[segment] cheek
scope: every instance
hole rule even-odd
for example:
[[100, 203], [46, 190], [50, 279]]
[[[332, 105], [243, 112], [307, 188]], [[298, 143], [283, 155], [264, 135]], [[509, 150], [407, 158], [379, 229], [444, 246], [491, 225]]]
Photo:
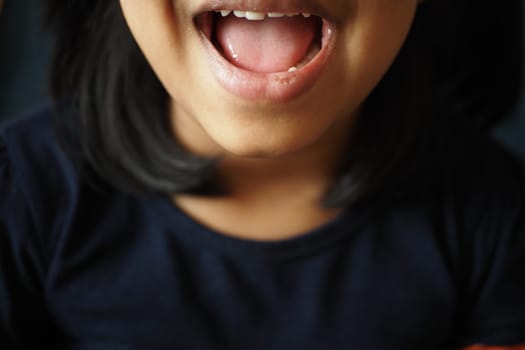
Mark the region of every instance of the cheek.
[[276, 106], [240, 101], [224, 92], [206, 69], [208, 64], [191, 18], [179, 14], [191, 12], [183, 7], [189, 1], [149, 0], [121, 0], [121, 5], [130, 29], [142, 51], [172, 98], [174, 125], [179, 130], [186, 120], [195, 130], [190, 136], [189, 128], [175, 134], [187, 136], [189, 144], [195, 140], [207, 140], [235, 154], [282, 154], [295, 151], [315, 142], [330, 130], [341, 128], [347, 129], [349, 124], [356, 115], [360, 105], [384, 74], [394, 59], [405, 38], [411, 23], [417, 0], [339, 0], [354, 4], [348, 8], [349, 16], [339, 28], [337, 47], [334, 57], [317, 83], [309, 92], [291, 103]]
[[130, 29], [140, 46], [148, 49], [152, 47], [151, 43], [158, 42], [160, 39], [167, 40], [166, 33], [176, 28], [173, 24], [175, 14], [172, 2], [161, 0], [120, 0], [121, 9]]
[[360, 95], [353, 98], [363, 100], [380, 81], [395, 59], [406, 38], [414, 17], [417, 6], [417, 0], [360, 0], [353, 11], [352, 18], [342, 30], [342, 37], [344, 38], [342, 60], [341, 66], [345, 68], [345, 74], [341, 74], [342, 79], [346, 79], [344, 83], [355, 94]]
[[188, 46], [181, 29], [185, 24], [185, 19], [176, 15], [182, 11], [177, 11], [177, 2], [173, 2], [165, 0], [120, 0], [121, 7], [128, 26], [139, 47], [157, 75], [163, 82], [172, 80], [171, 77], [179, 74], [177, 67], [181, 66], [185, 59], [185, 54], [188, 50], [183, 49]]

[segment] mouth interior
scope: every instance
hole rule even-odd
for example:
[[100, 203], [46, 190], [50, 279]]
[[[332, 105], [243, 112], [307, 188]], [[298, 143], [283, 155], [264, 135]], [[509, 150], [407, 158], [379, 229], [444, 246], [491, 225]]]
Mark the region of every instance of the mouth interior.
[[301, 14], [290, 16], [284, 16], [273, 18], [267, 16], [262, 20], [249, 20], [242, 17], [238, 17], [232, 13], [224, 16], [217, 12], [208, 12], [198, 16], [197, 21], [199, 28], [215, 47], [218, 52], [233, 65], [246, 70], [262, 73], [274, 73], [298, 70], [307, 64], [318, 54], [322, 47], [323, 19], [313, 15], [305, 17]]

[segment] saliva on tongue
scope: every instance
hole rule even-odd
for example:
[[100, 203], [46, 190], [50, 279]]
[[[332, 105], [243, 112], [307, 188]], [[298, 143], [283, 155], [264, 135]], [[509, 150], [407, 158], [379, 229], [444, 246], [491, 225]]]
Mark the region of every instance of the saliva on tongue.
[[224, 56], [234, 65], [251, 71], [263, 73], [271, 73], [287, 71], [303, 60], [315, 39], [319, 28], [317, 22], [313, 17], [306, 18], [300, 15], [291, 17], [269, 18], [259, 21], [252, 21], [232, 15], [218, 18], [215, 28], [216, 39]]

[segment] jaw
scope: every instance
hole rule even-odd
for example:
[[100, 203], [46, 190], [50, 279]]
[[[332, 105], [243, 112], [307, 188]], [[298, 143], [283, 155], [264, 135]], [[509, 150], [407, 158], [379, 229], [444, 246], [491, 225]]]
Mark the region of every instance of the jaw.
[[[359, 10], [349, 11], [337, 27], [322, 12], [310, 11], [322, 21], [320, 35], [321, 47], [314, 57], [297, 70], [277, 72], [255, 72], [232, 64], [218, 49], [213, 41], [213, 29], [216, 13], [226, 1], [216, 1], [217, 8], [204, 8], [203, 1], [166, 1], [144, 2], [137, 0], [123, 0], [127, 8], [136, 39], [179, 111], [171, 115], [175, 125], [181, 124], [174, 119], [184, 117], [193, 120], [200, 128], [204, 139], [210, 139], [220, 152], [226, 150], [234, 154], [287, 154], [310, 144], [336, 121], [348, 115], [355, 110], [373, 87], [393, 53], [391, 48], [400, 42], [395, 24], [388, 18], [400, 12], [394, 2], [386, 2], [380, 11], [366, 3], [376, 3], [364, 0]], [[199, 16], [212, 14], [210, 31], [206, 34], [206, 28], [198, 23]], [[189, 144], [195, 144], [199, 138], [185, 128], [181, 132]], [[337, 1], [324, 1], [332, 5]], [[337, 8], [333, 13], [343, 12]], [[148, 18], [160, 19], [151, 22]]]

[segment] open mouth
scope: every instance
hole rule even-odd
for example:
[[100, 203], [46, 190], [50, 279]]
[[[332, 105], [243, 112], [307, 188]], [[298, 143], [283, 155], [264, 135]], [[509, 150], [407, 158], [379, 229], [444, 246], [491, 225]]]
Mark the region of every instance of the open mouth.
[[286, 102], [302, 94], [315, 84], [327, 64], [335, 46], [336, 30], [332, 23], [314, 12], [261, 12], [215, 8], [197, 14], [193, 19], [200, 34], [209, 60], [211, 72], [226, 90], [246, 100], [261, 101]]
[[323, 18], [309, 13], [288, 13], [270, 12], [266, 13], [247, 11], [220, 10], [205, 12], [197, 17], [197, 26], [220, 54], [233, 65], [253, 72], [266, 73], [293, 72], [303, 67], [313, 60], [321, 50], [323, 43]]

